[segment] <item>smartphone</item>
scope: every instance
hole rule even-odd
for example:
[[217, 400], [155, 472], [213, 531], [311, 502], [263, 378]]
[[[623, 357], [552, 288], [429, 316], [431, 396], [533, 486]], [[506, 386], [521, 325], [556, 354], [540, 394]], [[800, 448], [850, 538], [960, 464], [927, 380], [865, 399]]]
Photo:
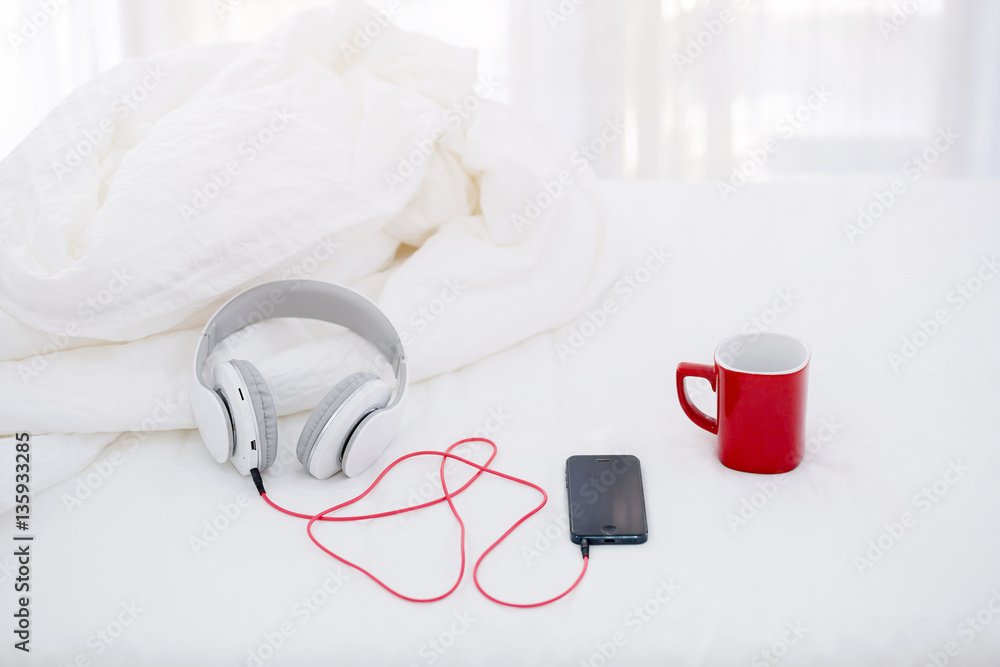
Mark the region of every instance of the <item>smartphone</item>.
[[568, 490], [571, 540], [579, 545], [583, 539], [587, 539], [589, 544], [639, 544], [647, 541], [648, 534], [640, 465], [639, 460], [633, 455], [581, 455], [568, 458], [566, 466], [566, 484]]

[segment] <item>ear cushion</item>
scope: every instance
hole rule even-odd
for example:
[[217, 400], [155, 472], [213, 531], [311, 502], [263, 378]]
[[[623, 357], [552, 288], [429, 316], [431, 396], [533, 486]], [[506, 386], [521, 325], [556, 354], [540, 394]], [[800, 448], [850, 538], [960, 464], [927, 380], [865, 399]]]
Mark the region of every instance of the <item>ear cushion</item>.
[[252, 364], [244, 360], [230, 360], [232, 364], [242, 376], [248, 388], [255, 415], [257, 416], [258, 430], [263, 440], [259, 445], [261, 449], [261, 464], [258, 470], [262, 472], [271, 466], [275, 460], [277, 449], [277, 416], [274, 402], [268, 387], [263, 377]]
[[296, 453], [299, 461], [308, 468], [308, 462], [322, 429], [336, 412], [353, 393], [366, 383], [379, 378], [371, 373], [359, 372], [348, 376], [327, 393], [314, 410], [304, 426], [298, 441]]

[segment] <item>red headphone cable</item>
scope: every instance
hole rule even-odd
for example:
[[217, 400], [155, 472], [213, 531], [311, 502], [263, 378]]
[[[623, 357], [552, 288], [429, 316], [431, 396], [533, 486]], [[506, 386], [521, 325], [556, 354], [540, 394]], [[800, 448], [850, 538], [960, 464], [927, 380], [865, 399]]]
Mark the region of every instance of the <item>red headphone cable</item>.
[[[541, 487], [533, 483], [489, 468], [498, 451], [495, 443], [486, 438], [472, 437], [455, 442], [445, 451], [418, 451], [400, 457], [387, 466], [367, 489], [353, 498], [315, 514], [298, 513], [279, 506], [268, 497], [265, 491], [259, 470], [255, 468], [250, 472], [261, 497], [273, 508], [288, 515], [308, 520], [307, 532], [311, 540], [323, 551], [340, 562], [364, 574], [391, 594], [410, 602], [434, 602], [445, 598], [455, 591], [463, 578], [466, 565], [465, 542], [465, 524], [451, 499], [464, 491], [485, 472], [536, 489], [542, 496], [542, 500], [537, 506], [519, 519], [481, 554], [474, 566], [473, 573], [474, 583], [481, 594], [493, 602], [510, 607], [531, 608], [546, 605], [561, 599], [575, 589], [586, 572], [589, 560], [589, 545], [585, 539], [581, 546], [583, 566], [578, 577], [563, 593], [542, 602], [522, 604], [503, 601], [492, 596], [485, 591], [478, 580], [478, 570], [486, 556], [524, 522], [543, 508], [549, 498]], [[382, 518], [425, 508], [446, 501], [460, 528], [461, 567], [456, 581], [447, 592], [433, 598], [416, 598], [404, 595], [393, 589], [362, 567], [338, 555], [322, 544], [312, 531], [315, 521], [345, 522]], [[420, 456], [441, 456], [439, 474], [444, 496], [418, 505], [378, 513], [352, 516], [328, 516], [332, 513], [356, 503], [366, 496], [377, 486], [390, 470], [403, 461]], [[452, 493], [448, 489], [444, 470], [447, 459], [453, 459], [478, 470], [464, 485]], [[494, 450], [483, 466], [451, 453], [453, 449], [463, 444], [477, 441], [489, 444]]]

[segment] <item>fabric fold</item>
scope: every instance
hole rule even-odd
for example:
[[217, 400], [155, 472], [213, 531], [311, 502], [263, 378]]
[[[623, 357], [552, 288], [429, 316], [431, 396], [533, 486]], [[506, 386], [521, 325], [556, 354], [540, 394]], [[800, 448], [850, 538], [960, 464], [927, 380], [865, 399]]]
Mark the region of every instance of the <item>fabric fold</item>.
[[[550, 132], [491, 99], [501, 84], [476, 70], [475, 53], [385, 26], [358, 54], [339, 48], [372, 16], [362, 3], [347, 2], [304, 12], [257, 43], [193, 48], [124, 63], [73, 92], [0, 165], [0, 434], [107, 434], [131, 431], [166, 401], [177, 408], [156, 429], [192, 428], [193, 423], [185, 392], [197, 332], [214, 310], [231, 296], [257, 283], [284, 278], [324, 280], [354, 287], [376, 301], [402, 333], [414, 382], [456, 369], [571, 320], [600, 295], [620, 266], [612, 227], [589, 185], [594, 175], [570, 167], [571, 150], [553, 140]], [[269, 381], [282, 415], [311, 408], [336, 380], [369, 364], [364, 342], [316, 323], [265, 322], [226, 351], [254, 362]]]

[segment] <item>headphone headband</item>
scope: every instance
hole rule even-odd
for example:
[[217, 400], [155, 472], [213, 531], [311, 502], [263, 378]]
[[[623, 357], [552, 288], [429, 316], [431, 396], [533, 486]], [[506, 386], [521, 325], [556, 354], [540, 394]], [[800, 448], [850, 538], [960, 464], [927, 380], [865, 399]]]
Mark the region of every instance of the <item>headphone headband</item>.
[[251, 324], [266, 320], [289, 317], [319, 320], [343, 326], [357, 333], [373, 344], [392, 366], [397, 382], [396, 396], [383, 412], [390, 413], [399, 405], [407, 384], [406, 362], [402, 343], [393, 325], [375, 304], [360, 294], [343, 286], [312, 280], [286, 280], [265, 283], [238, 294], [221, 307], [206, 324], [198, 343], [193, 368], [195, 383], [192, 397], [196, 420], [211, 453], [217, 462], [225, 462], [233, 446], [231, 427], [221, 421], [223, 404], [205, 375], [208, 357], [220, 341]]

